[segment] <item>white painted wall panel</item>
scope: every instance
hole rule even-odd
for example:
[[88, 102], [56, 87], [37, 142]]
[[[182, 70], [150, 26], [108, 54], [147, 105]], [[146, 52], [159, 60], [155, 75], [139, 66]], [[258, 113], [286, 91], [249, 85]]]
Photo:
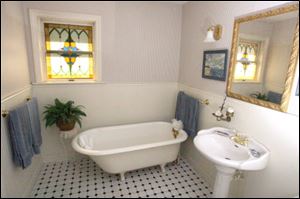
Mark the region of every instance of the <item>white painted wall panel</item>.
[[20, 2], [1, 2], [1, 99], [2, 99], [16, 91], [22, 89], [30, 84], [30, 81], [28, 69], [28, 60], [26, 47], [25, 34], [23, 14], [22, 6]]
[[[72, 100], [77, 104], [85, 106], [84, 112], [88, 115], [82, 120], [83, 126], [81, 131], [91, 128], [115, 125], [155, 121], [170, 121], [175, 116], [175, 107], [177, 91], [177, 83], [158, 83], [136, 84], [92, 84], [70, 85], [33, 85], [33, 95], [38, 98], [41, 112], [45, 110], [43, 107], [47, 104], [53, 104], [55, 98], [65, 101]], [[50, 128], [45, 129], [45, 123], [42, 121], [43, 138], [44, 142], [42, 146], [42, 154], [44, 161], [51, 161], [67, 159], [77, 157], [70, 145], [70, 141], [65, 140], [63, 145], [60, 139], [58, 130], [55, 126]]]
[[[16, 167], [13, 162], [10, 139], [7, 124], [7, 117], [5, 118], [1, 117], [1, 197], [28, 197], [33, 187], [39, 172], [42, 166], [42, 159], [41, 155], [35, 155], [32, 160], [32, 164], [24, 170], [20, 167]], [[1, 102], [1, 110], [10, 110], [15, 107], [26, 102], [27, 97], [31, 96], [31, 91], [30, 87], [25, 88], [24, 90], [8, 100]]]
[[[161, 2], [110, 2], [106, 1], [98, 2], [73, 2], [69, 1], [53, 2], [50, 1], [46, 2], [24, 2], [28, 51], [32, 52], [32, 48], [30, 30], [30, 24], [28, 16], [28, 9], [36, 9], [54, 11], [79, 13], [97, 15], [101, 16], [101, 37], [102, 75], [102, 80], [107, 83], [110, 82], [114, 83], [121, 82], [177, 82], [178, 77], [181, 29], [181, 5]], [[33, 74], [33, 59], [30, 52], [29, 57], [31, 74]], [[36, 79], [32, 76], [32, 80]]]
[[[28, 61], [25, 36], [25, 32], [23, 11], [21, 2], [1, 2], [1, 110], [9, 110], [18, 105], [25, 102], [26, 98], [31, 95], [30, 79], [28, 69]], [[24, 170], [20, 167], [16, 167], [13, 162], [9, 133], [7, 127], [7, 118], [1, 117], [1, 197], [27, 197], [31, 191], [37, 175], [42, 165], [41, 155], [34, 157], [30, 166]]]

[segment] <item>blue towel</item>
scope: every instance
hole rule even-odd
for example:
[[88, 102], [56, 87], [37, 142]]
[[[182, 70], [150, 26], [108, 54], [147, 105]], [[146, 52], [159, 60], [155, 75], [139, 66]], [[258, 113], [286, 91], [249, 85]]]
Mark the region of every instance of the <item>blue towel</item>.
[[31, 100], [26, 103], [28, 108], [29, 116], [32, 132], [32, 138], [33, 144], [32, 146], [35, 153], [35, 154], [39, 154], [40, 152], [40, 147], [42, 143], [41, 129], [39, 113], [38, 108], [37, 98], [32, 98]]
[[32, 146], [32, 141], [31, 126], [29, 116], [28, 109], [26, 105], [23, 105], [11, 111], [10, 112], [8, 120], [9, 131], [12, 148], [13, 156], [14, 163], [18, 166], [22, 166], [23, 169], [27, 167], [31, 164], [31, 160], [34, 154], [34, 152]]
[[281, 103], [282, 94], [271, 91], [269, 91], [268, 94], [268, 100], [271, 102], [279, 104]]
[[196, 99], [192, 97], [185, 94], [185, 93], [181, 91], [178, 93], [177, 100], [175, 117], [177, 120], [181, 120], [183, 123], [183, 128], [187, 133], [190, 136], [195, 136], [197, 133], [198, 128], [199, 110], [199, 101]]

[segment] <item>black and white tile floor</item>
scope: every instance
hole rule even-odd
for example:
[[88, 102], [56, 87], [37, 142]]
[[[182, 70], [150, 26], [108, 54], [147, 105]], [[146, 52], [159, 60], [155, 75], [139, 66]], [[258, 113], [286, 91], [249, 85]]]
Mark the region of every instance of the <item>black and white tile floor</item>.
[[127, 172], [125, 175], [125, 181], [119, 181], [119, 175], [108, 174], [103, 171], [90, 159], [84, 159], [71, 161], [47, 163], [43, 167], [32, 193], [32, 197], [43, 198], [51, 198], [49, 197], [61, 198], [118, 198], [122, 197], [127, 198], [147, 198], [165, 198], [163, 197], [172, 198], [170, 197], [180, 198], [211, 197], [212, 192], [210, 188], [195, 172], [185, 160], [181, 158], [178, 163], [179, 164], [169, 163], [166, 167], [166, 172], [162, 173], [159, 166], [153, 167]]

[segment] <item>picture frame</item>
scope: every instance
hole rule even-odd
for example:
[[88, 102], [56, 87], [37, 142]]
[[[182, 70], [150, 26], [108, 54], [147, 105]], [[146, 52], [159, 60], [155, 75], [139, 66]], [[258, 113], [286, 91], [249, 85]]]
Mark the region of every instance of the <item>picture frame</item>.
[[222, 50], [208, 50], [204, 51], [203, 56], [202, 74], [202, 78], [212, 79], [215, 80], [224, 81], [226, 80], [227, 66], [228, 49], [224, 49]]

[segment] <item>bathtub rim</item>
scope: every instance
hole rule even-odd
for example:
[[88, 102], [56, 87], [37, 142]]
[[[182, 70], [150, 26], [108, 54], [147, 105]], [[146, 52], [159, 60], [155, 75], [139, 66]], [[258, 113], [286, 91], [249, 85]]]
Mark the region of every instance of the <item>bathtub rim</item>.
[[82, 154], [92, 156], [98, 156], [111, 155], [123, 153], [140, 150], [153, 148], [158, 147], [175, 144], [179, 144], [185, 141], [188, 137], [187, 133], [183, 130], [180, 130], [179, 133], [178, 137], [175, 139], [164, 141], [153, 143], [138, 145], [113, 149], [103, 150], [93, 150], [82, 148], [78, 143], [78, 137], [83, 134], [92, 131], [99, 129], [103, 130], [113, 128], [118, 128], [134, 126], [144, 124], [162, 123], [167, 124], [172, 124], [168, 122], [156, 121], [158, 122], [147, 122], [131, 124], [120, 125], [103, 127], [98, 127], [86, 130], [80, 133], [74, 137], [71, 144], [74, 150]]

